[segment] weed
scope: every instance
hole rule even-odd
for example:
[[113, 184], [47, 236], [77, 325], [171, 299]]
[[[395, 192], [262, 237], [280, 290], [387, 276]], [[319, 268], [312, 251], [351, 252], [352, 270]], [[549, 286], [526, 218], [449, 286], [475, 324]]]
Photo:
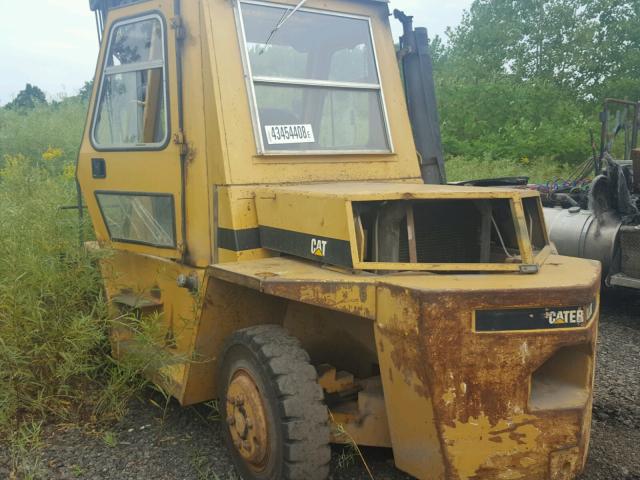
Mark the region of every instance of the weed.
[[71, 472], [75, 477], [80, 478], [84, 476], [85, 472], [85, 470], [81, 467], [78, 465], [73, 465], [71, 468]]
[[[36, 162], [22, 155], [6, 157], [0, 176], [0, 438], [9, 448], [13, 470], [22, 478], [37, 478], [37, 458], [39, 426], [43, 421], [76, 422], [90, 420], [102, 422], [121, 418], [126, 412], [128, 402], [147, 382], [142, 374], [168, 364], [167, 356], [158, 347], [157, 316], [139, 318], [126, 314], [114, 321], [135, 327], [132, 334], [137, 353], [116, 358], [110, 355], [109, 332], [114, 323], [110, 320], [97, 263], [103, 254], [81, 248], [78, 243], [78, 217], [68, 210], [61, 210], [59, 206], [73, 204], [75, 200], [75, 182], [56, 166], [65, 160], [60, 148], [47, 147]], [[91, 225], [79, 225], [88, 231]]]
[[219, 404], [219, 400], [211, 400], [204, 405], [210, 409], [209, 413], [206, 419], [213, 422], [219, 422], [221, 419], [221, 413]]
[[217, 477], [210, 464], [207, 455], [204, 451], [198, 450], [193, 453], [191, 459], [191, 463], [196, 472], [198, 480], [208, 480]]
[[357, 455], [358, 455], [356, 450], [351, 443], [343, 446], [337, 458], [337, 467], [342, 470], [349, 468], [355, 465]]
[[106, 445], [112, 448], [114, 448], [117, 446], [118, 442], [116, 434], [110, 431], [106, 431], [103, 435], [103, 440]]
[[343, 439], [346, 443], [345, 447], [341, 453], [338, 460], [340, 468], [347, 468], [354, 462], [356, 457], [360, 459], [367, 473], [370, 480], [374, 480], [374, 477], [369, 466], [358, 445], [342, 424], [336, 423], [333, 415], [329, 411], [330, 418], [335, 430], [335, 436]]
[[[2, 168], [6, 156], [24, 155], [28, 159], [30, 164], [44, 168], [52, 173], [61, 174], [66, 166], [75, 164], [85, 121], [87, 104], [78, 98], [68, 98], [55, 105], [40, 105], [31, 111], [19, 111], [0, 108], [0, 168]], [[47, 161], [51, 153], [59, 154], [54, 161]], [[43, 158], [43, 152], [50, 152]]]
[[11, 433], [8, 438], [10, 457], [10, 475], [11, 479], [18, 478], [26, 480], [44, 478], [44, 468], [41, 463], [39, 452], [41, 445], [41, 428], [42, 424], [39, 422], [30, 422], [21, 425], [17, 431]]

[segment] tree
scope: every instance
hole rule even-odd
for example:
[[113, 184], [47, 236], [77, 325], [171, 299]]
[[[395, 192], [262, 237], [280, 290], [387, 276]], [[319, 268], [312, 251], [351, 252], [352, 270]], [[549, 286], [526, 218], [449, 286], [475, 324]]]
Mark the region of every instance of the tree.
[[82, 101], [88, 102], [90, 100], [93, 88], [93, 80], [89, 81], [85, 81], [84, 85], [80, 89], [78, 93], [78, 95]]
[[33, 109], [38, 105], [47, 104], [46, 97], [43, 91], [38, 87], [27, 83], [25, 88], [21, 91], [18, 94], [14, 100], [6, 105], [5, 108], [13, 110], [29, 110]]
[[614, 80], [636, 78], [640, 69], [640, 1], [630, 0], [475, 0], [460, 25], [449, 33], [452, 55], [464, 60], [468, 73], [476, 77], [487, 78], [497, 75], [510, 74], [520, 81], [541, 80], [551, 81], [587, 99], [606, 90], [607, 83]]
[[444, 146], [448, 154], [476, 157], [513, 158], [546, 156], [565, 162], [581, 162], [589, 152], [589, 128], [597, 128], [597, 111], [602, 100], [609, 95], [640, 101], [640, 10], [640, 0], [475, 0], [458, 27], [447, 30], [448, 44], [432, 45], [442, 124]]

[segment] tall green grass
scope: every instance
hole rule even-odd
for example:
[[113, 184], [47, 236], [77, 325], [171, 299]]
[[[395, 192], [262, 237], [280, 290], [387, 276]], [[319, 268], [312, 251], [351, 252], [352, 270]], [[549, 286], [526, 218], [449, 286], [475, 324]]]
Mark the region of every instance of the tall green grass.
[[4, 387], [0, 391], [0, 426], [35, 414], [42, 417], [51, 414], [65, 419], [77, 405], [72, 400], [78, 397], [81, 380], [92, 376], [102, 365], [95, 353], [104, 343], [104, 309], [98, 272], [91, 257], [78, 243], [78, 221], [72, 211], [58, 208], [73, 201], [72, 183], [63, 177], [51, 175], [44, 167], [34, 167], [25, 156], [5, 157], [5, 166], [0, 172], [0, 375]]
[[[79, 243], [79, 229], [90, 235], [91, 225], [80, 225], [77, 210], [60, 208], [76, 204], [75, 161], [82, 134], [86, 105], [76, 99], [69, 99], [61, 104], [23, 112], [0, 110], [0, 218], [0, 448], [10, 453], [12, 476], [16, 478], [47, 478], [32, 450], [38, 450], [40, 431], [49, 422], [105, 422], [124, 416], [129, 399], [146, 383], [142, 374], [151, 365], [160, 361], [149, 356], [132, 356], [122, 361], [111, 358], [108, 334], [113, 321], [109, 317], [99, 270], [97, 253], [84, 249]], [[118, 322], [136, 321], [142, 346], [152, 341], [154, 320], [135, 320], [133, 315], [123, 314]]]
[[446, 160], [447, 179], [451, 182], [492, 178], [523, 176], [529, 177], [531, 183], [544, 183], [558, 179], [565, 179], [576, 169], [575, 165], [564, 164], [548, 158], [536, 158], [532, 159], [524, 158], [517, 160], [506, 159], [498, 160], [487, 158], [482, 159], [462, 157], [451, 157]]
[[74, 162], [79, 148], [86, 116], [87, 104], [78, 97], [71, 97], [49, 105], [45, 104], [39, 105], [34, 110], [12, 110], [0, 108], [0, 168], [4, 163], [5, 156], [23, 155], [31, 161], [38, 162], [41, 158], [42, 153], [50, 147], [54, 147], [61, 150], [64, 154], [63, 161], [50, 165], [60, 167], [65, 163]]

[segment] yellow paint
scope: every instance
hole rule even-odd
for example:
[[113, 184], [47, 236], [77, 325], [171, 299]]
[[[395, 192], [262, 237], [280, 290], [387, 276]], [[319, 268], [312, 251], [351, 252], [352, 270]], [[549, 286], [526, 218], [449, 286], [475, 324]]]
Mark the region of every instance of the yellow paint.
[[[401, 341], [386, 328], [376, 325], [375, 331], [385, 396], [385, 401], [394, 456], [395, 465], [402, 470], [418, 478], [433, 480], [445, 479], [446, 472], [441, 442], [437, 429], [438, 422], [435, 417], [432, 399], [426, 393], [416, 391], [422, 384], [416, 373], [410, 367], [404, 368], [393, 361], [392, 355], [394, 344]], [[407, 339], [406, 344], [414, 343]]]
[[[107, 30], [119, 20], [158, 10], [167, 23], [167, 68], [171, 142], [158, 151], [96, 151], [85, 129], [76, 174], [97, 235], [97, 248], [115, 250], [100, 262], [109, 299], [133, 292], [147, 298], [156, 316], [161, 336], [155, 349], [170, 354], [172, 361], [153, 377], [184, 405], [202, 402], [216, 397], [216, 374], [224, 341], [236, 330], [256, 325], [283, 323], [315, 358], [332, 357], [350, 364], [362, 379], [382, 381], [382, 388], [353, 408], [336, 411], [336, 417], [362, 445], [392, 446], [397, 467], [422, 480], [471, 479], [483, 468], [498, 470], [498, 478], [511, 480], [547, 471], [549, 456], [560, 466], [569, 458], [574, 474], [579, 468], [578, 455], [586, 455], [593, 376], [582, 393], [587, 400], [584, 410], [541, 415], [526, 415], [530, 374], [544, 361], [539, 352], [579, 340], [589, 347], [597, 328], [598, 308], [589, 324], [573, 330], [557, 330], [542, 343], [538, 341], [545, 331], [520, 332], [480, 334], [474, 331], [474, 308], [466, 303], [473, 297], [506, 298], [500, 308], [546, 307], [545, 293], [563, 291], [567, 297], [597, 295], [600, 267], [594, 262], [551, 255], [548, 246], [534, 257], [521, 201], [539, 196], [528, 190], [422, 185], [385, 1], [308, 0], [304, 6], [364, 16], [371, 20], [395, 151], [381, 155], [257, 155], [233, 2], [228, 0], [181, 1], [186, 36], [179, 44], [170, 25], [175, 15], [173, 0], [133, 3], [109, 12]], [[513, 220], [524, 262], [539, 265], [538, 274], [521, 275], [517, 264], [364, 264], [359, 253], [364, 237], [354, 221], [353, 202], [431, 199], [507, 199], [512, 203]], [[96, 201], [96, 191], [165, 193], [174, 196], [176, 248], [163, 248], [112, 241]], [[350, 242], [355, 272], [279, 255], [261, 248], [237, 251], [219, 247], [219, 228], [235, 231], [254, 230], [263, 225]], [[456, 329], [464, 328], [463, 342], [442, 355], [451, 363], [436, 370], [438, 359], [429, 356], [434, 328], [445, 325], [451, 330], [438, 339], [446, 342]], [[518, 370], [520, 383], [508, 383], [512, 399], [494, 407], [493, 416], [467, 413], [502, 391], [511, 370]], [[469, 366], [508, 350], [515, 363], [509, 371], [490, 365], [483, 371]], [[125, 326], [113, 331], [114, 354], [122, 353], [133, 335]], [[184, 132], [179, 131], [178, 46], [182, 54]], [[88, 119], [92, 120], [107, 44], [102, 43]], [[107, 178], [93, 178], [91, 164], [93, 158], [105, 158]], [[199, 289], [194, 293], [176, 285], [179, 275], [195, 276]], [[473, 357], [461, 360], [455, 348], [474, 350]], [[589, 373], [593, 374], [593, 352], [587, 350]], [[501, 343], [495, 348], [484, 346], [496, 338]], [[277, 0], [294, 6], [299, 0]], [[320, 258], [325, 252], [317, 248], [313, 253]], [[575, 450], [556, 452], [576, 444]]]
[[[528, 415], [523, 415], [500, 421], [492, 425], [489, 418], [483, 415], [478, 418], [471, 418], [465, 423], [456, 421], [454, 426], [444, 425], [443, 430], [443, 436], [449, 453], [461, 479], [472, 479], [481, 467], [486, 466], [491, 467], [494, 458], [529, 452], [534, 449], [541, 432], [531, 423], [536, 417]], [[523, 478], [522, 474], [512, 471], [502, 472], [510, 476], [500, 478]]]

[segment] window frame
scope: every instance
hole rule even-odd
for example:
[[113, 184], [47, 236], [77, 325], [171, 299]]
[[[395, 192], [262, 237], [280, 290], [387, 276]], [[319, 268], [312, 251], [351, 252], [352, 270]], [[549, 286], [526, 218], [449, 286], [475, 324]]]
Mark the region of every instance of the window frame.
[[[242, 9], [242, 4], [258, 5], [275, 8], [293, 9], [292, 5], [270, 1], [256, 0], [234, 0], [236, 24], [241, 53], [247, 91], [248, 95], [258, 156], [310, 156], [353, 155], [393, 155], [395, 152], [388, 112], [371, 18], [367, 16], [303, 7], [297, 11], [336, 17], [349, 18], [366, 21], [368, 29], [378, 81], [377, 84], [337, 81], [314, 80], [280, 77], [254, 76], [247, 46], [246, 33]], [[256, 90], [256, 84], [307, 88], [319, 87], [337, 91], [361, 91], [378, 93], [383, 126], [389, 148], [381, 149], [341, 149], [311, 150], [307, 149], [293, 150], [281, 150], [265, 148], [262, 123], [259, 114]]]
[[[177, 247], [176, 208], [174, 195], [170, 193], [140, 192], [126, 191], [103, 190], [97, 190], [93, 193], [110, 240], [112, 242], [137, 245], [151, 247], [166, 250], [175, 250]], [[102, 203], [100, 202], [99, 195], [116, 196], [143, 197], [150, 197], [171, 198], [171, 204], [172, 230], [173, 245], [160, 245], [149, 242], [129, 239], [122, 239], [113, 237], [108, 221], [103, 209]]]
[[[156, 10], [120, 19], [113, 22], [109, 29], [104, 55], [100, 67], [100, 82], [94, 104], [90, 132], [90, 141], [94, 150], [101, 152], [153, 151], [160, 151], [166, 149], [171, 139], [171, 112], [169, 100], [168, 48], [167, 27], [165, 16], [159, 11]], [[163, 68], [163, 92], [165, 107], [165, 137], [162, 142], [152, 143], [112, 145], [113, 146], [102, 145], [95, 139], [95, 134], [103, 91], [107, 75], [143, 71], [147, 71], [152, 68]], [[162, 61], [142, 62], [134, 64], [135, 68], [131, 66], [123, 66], [107, 67], [107, 63], [114, 34], [119, 27], [143, 21], [153, 19], [160, 21], [162, 41]]]

